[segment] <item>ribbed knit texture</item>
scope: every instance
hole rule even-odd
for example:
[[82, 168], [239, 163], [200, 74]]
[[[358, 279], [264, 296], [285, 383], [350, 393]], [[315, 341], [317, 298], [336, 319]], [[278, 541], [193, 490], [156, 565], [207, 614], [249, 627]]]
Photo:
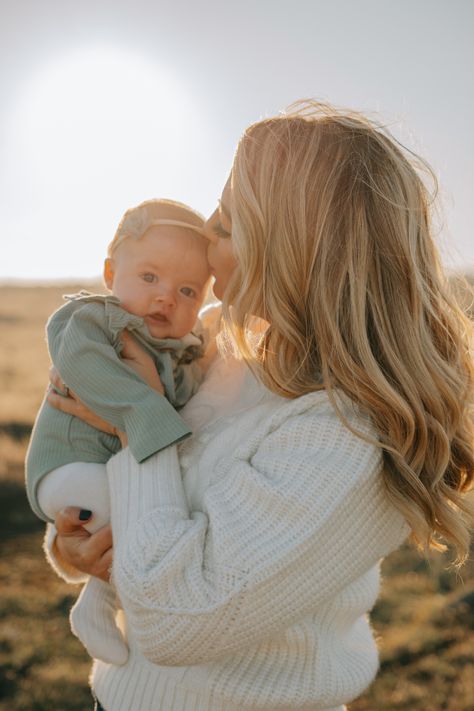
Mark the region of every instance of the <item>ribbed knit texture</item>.
[[[339, 711], [366, 688], [377, 672], [377, 653], [366, 615], [378, 596], [378, 560], [400, 545], [409, 531], [404, 521], [388, 501], [381, 478], [381, 451], [353, 435], [339, 420], [323, 391], [290, 401], [267, 392], [242, 366], [217, 360], [199, 391], [182, 411], [196, 435], [180, 445], [180, 458], [174, 445], [138, 465], [127, 449], [111, 459], [108, 466], [115, 551], [113, 577], [124, 611], [130, 654], [127, 664], [120, 668], [96, 662], [92, 679], [93, 688], [107, 711], [297, 711]], [[345, 415], [361, 432], [370, 432], [369, 424], [343, 402]]]
[[111, 664], [120, 665], [124, 664], [128, 658], [128, 647], [123, 638], [120, 629], [116, 626], [115, 619], [117, 611], [115, 592], [111, 585], [97, 578], [91, 577], [83, 588], [70, 614], [70, 622], [72, 631], [79, 639], [85, 647], [90, 656], [95, 657]]

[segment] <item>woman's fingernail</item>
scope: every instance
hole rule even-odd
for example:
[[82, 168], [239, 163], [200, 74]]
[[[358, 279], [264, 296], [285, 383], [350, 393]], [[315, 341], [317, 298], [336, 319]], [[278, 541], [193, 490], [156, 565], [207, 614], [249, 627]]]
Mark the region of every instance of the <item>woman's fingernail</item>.
[[91, 516], [92, 515], [92, 511], [84, 509], [81, 509], [79, 515], [79, 520], [84, 521], [88, 520]]

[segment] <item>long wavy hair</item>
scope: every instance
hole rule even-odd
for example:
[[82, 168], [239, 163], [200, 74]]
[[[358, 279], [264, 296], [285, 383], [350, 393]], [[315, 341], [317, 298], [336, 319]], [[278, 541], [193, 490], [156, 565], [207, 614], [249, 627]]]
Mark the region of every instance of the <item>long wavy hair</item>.
[[[419, 174], [422, 167], [434, 177], [425, 163], [402, 147], [383, 126], [360, 114], [313, 102], [303, 102], [283, 115], [258, 122], [248, 128], [239, 143], [232, 170], [232, 237], [238, 266], [223, 298], [224, 323], [242, 355], [269, 389], [290, 399], [324, 387], [337, 408], [336, 392], [341, 391], [371, 418], [375, 432], [374, 443], [383, 449], [383, 473], [389, 495], [411, 527], [413, 540], [422, 548], [443, 548], [442, 539], [456, 548], [458, 563], [467, 556], [472, 508], [464, 494], [471, 486], [474, 472], [473, 433], [473, 363], [470, 351], [472, 325], [451, 294], [432, 236], [431, 218], [432, 198]], [[250, 335], [252, 314], [262, 316], [270, 325], [257, 349]]]

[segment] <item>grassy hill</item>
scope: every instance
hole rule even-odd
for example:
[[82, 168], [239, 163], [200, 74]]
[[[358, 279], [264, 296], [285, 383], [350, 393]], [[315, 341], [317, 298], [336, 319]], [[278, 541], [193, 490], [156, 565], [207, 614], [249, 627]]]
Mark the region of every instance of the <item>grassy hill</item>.
[[[49, 363], [44, 341], [44, 323], [48, 314], [61, 303], [61, 293], [77, 291], [83, 284], [48, 287], [0, 287], [0, 323], [2, 327], [0, 358], [0, 450], [2, 455], [0, 461], [0, 711], [85, 711], [92, 707], [87, 685], [89, 659], [68, 628], [68, 612], [79, 589], [66, 585], [46, 566], [41, 549], [43, 526], [28, 509], [23, 487], [23, 462], [29, 431], [46, 386]], [[374, 684], [360, 699], [350, 705], [349, 711], [472, 711], [474, 695], [474, 564], [471, 560], [459, 574], [449, 568], [447, 555], [436, 555], [426, 561], [407, 546], [387, 558], [383, 565], [384, 580], [380, 598], [372, 614], [381, 652], [381, 670]]]

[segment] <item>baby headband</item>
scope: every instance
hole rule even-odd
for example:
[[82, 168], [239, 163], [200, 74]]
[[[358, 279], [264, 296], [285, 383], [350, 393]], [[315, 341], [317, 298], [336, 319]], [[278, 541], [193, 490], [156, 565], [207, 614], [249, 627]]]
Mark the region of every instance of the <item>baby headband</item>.
[[171, 219], [161, 219], [152, 220], [148, 223], [149, 227], [157, 225], [167, 225], [178, 226], [190, 229], [194, 231], [203, 236], [205, 234], [203, 228], [199, 226], [189, 223], [182, 221]]
[[149, 214], [146, 206], [140, 206], [131, 210], [124, 217], [111, 243], [109, 244], [108, 251], [109, 256], [113, 253], [116, 248], [126, 239], [130, 238], [135, 239], [141, 238], [151, 226], [160, 225], [166, 225], [182, 227], [191, 230], [204, 237], [206, 236], [202, 227], [185, 221], [168, 218], [159, 218], [153, 219]]

